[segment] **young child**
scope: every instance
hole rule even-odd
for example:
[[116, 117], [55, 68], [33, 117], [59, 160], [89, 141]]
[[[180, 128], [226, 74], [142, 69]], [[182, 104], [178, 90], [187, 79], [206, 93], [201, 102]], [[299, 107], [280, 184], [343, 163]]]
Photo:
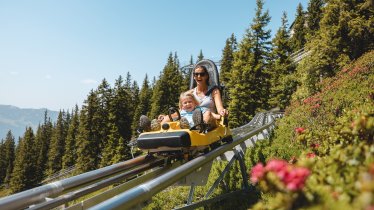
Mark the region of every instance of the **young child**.
[[[200, 107], [198, 101], [193, 94], [190, 91], [184, 92], [180, 95], [179, 104], [181, 119], [181, 127], [186, 127], [182, 125], [184, 120], [185, 121], [183, 118], [187, 119], [188, 122], [190, 127], [192, 127], [196, 124], [198, 124], [202, 123], [202, 120], [207, 123], [212, 124], [214, 123], [212, 122], [206, 122], [206, 119], [211, 119], [210, 115], [211, 116], [215, 119], [220, 119], [221, 116], [212, 112], [205, 107]], [[200, 110], [203, 116], [203, 119], [201, 119], [197, 119], [200, 117], [193, 117], [194, 113], [196, 109]], [[215, 127], [215, 123], [211, 126]]]
[[[206, 107], [200, 107], [198, 101], [193, 94], [189, 91], [180, 94], [179, 103], [179, 111], [181, 116], [180, 123], [180, 127], [183, 129], [187, 129], [192, 128], [195, 124], [199, 124], [203, 123], [203, 121], [209, 124], [213, 127], [215, 127], [215, 122], [206, 122], [206, 119], [220, 119], [221, 116], [212, 112]], [[139, 124], [143, 131], [153, 131], [160, 130], [163, 123], [170, 122], [169, 116], [160, 114], [157, 118], [150, 121], [145, 115], [141, 116]], [[196, 111], [198, 111], [202, 117], [196, 117]], [[193, 116], [195, 111], [195, 117]]]
[[[194, 126], [193, 115], [193, 111], [198, 107], [199, 103], [193, 95], [194, 94], [192, 94], [188, 92], [182, 92], [179, 99], [179, 106], [181, 118], [180, 122], [181, 124], [182, 129], [183, 128], [187, 127], [185, 121], [187, 120], [190, 128]], [[206, 108], [202, 108], [200, 107], [203, 113], [207, 111]]]

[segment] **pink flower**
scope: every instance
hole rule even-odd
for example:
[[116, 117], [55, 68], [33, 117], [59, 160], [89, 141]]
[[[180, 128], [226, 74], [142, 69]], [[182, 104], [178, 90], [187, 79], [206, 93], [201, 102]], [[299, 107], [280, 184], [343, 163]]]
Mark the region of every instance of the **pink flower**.
[[267, 171], [271, 171], [276, 172], [283, 170], [287, 167], [288, 163], [284, 160], [273, 159], [269, 161], [268, 162], [265, 168]]
[[295, 191], [302, 189], [304, 187], [306, 179], [311, 174], [308, 168], [301, 167], [297, 167], [289, 164], [284, 160], [273, 159], [269, 161], [265, 167], [262, 163], [259, 163], [252, 168], [251, 173], [251, 178], [250, 178], [252, 183], [256, 183], [264, 177], [265, 173], [272, 172], [276, 174], [280, 181], [282, 181], [288, 190]]
[[312, 143], [314, 144], [311, 144], [311, 148], [314, 149], [316, 149], [320, 147], [320, 144], [316, 143]]
[[288, 189], [292, 191], [298, 190], [303, 188], [304, 187], [306, 178], [310, 175], [310, 173], [309, 169], [302, 167], [296, 167], [291, 170], [287, 174], [282, 181], [283, 181], [287, 188]]
[[295, 132], [298, 134], [302, 134], [305, 130], [305, 128], [301, 127], [297, 127], [296, 129], [295, 127]]
[[250, 179], [252, 183], [256, 183], [263, 177], [265, 173], [265, 169], [262, 163], [259, 163], [257, 164], [252, 168], [251, 173], [251, 177]]
[[316, 104], [311, 108], [314, 108], [315, 109], [320, 107], [320, 104]]
[[306, 156], [308, 158], [313, 158], [317, 156], [313, 153], [311, 152], [309, 153], [307, 153]]
[[281, 180], [287, 175], [289, 169], [287, 169], [291, 166], [284, 160], [280, 160], [274, 159], [272, 160], [270, 160], [265, 167], [266, 171], [270, 171], [275, 173]]

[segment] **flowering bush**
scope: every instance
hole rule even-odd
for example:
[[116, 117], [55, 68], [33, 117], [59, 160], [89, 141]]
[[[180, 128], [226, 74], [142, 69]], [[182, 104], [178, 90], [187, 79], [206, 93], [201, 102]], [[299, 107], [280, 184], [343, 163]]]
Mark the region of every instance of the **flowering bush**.
[[281, 186], [281, 189], [276, 190], [283, 190], [284, 187], [288, 190], [293, 191], [301, 190], [304, 186], [306, 178], [309, 176], [310, 172], [308, 168], [294, 166], [283, 160], [274, 159], [269, 161], [265, 167], [264, 167], [262, 163], [258, 163], [257, 165], [252, 168], [251, 175], [251, 179], [250, 177], [252, 183], [256, 183], [262, 180], [266, 179], [267, 173], [274, 173], [284, 186]]
[[335, 78], [325, 79], [320, 85], [322, 91], [305, 99], [293, 101], [286, 110], [285, 117], [277, 122], [277, 127], [271, 140], [266, 142], [259, 142], [254, 149], [248, 152], [249, 166], [253, 166], [251, 172], [251, 181], [262, 191], [262, 200], [255, 205], [253, 209], [366, 209], [372, 209], [374, 205], [374, 87], [374, 51], [367, 54], [337, 74]]

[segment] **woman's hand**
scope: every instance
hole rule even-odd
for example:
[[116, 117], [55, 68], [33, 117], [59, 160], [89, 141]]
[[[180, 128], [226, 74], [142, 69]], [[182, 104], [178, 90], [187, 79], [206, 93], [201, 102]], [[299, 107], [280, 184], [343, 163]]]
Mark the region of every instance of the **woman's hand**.
[[227, 116], [228, 114], [228, 110], [224, 109], [223, 109], [218, 113], [222, 116]]

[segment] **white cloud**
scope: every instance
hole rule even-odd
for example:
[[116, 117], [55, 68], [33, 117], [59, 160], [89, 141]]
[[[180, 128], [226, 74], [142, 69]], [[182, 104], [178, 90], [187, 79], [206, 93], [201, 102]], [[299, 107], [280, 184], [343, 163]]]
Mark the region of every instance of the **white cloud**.
[[49, 79], [48, 80], [52, 78], [52, 76], [50, 75], [45, 75], [45, 79]]
[[98, 82], [96, 80], [88, 78], [88, 79], [81, 80], [81, 83], [86, 84], [97, 84]]
[[9, 72], [11, 75], [19, 75], [19, 72], [13, 71]]

